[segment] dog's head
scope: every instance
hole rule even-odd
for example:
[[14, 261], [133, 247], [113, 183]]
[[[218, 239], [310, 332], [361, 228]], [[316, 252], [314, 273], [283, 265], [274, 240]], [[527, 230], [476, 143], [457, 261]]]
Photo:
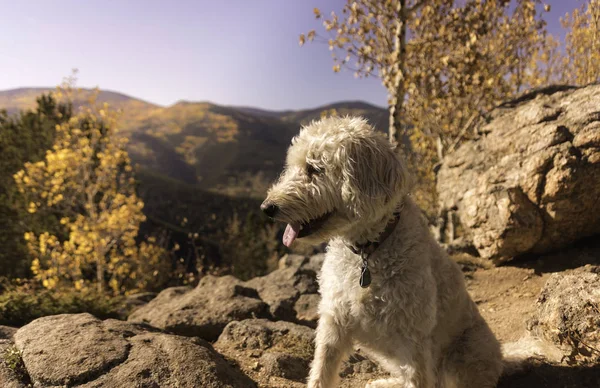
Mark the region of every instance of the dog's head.
[[354, 230], [361, 225], [380, 218], [396, 206], [406, 190], [406, 171], [404, 165], [385, 136], [377, 132], [362, 118], [342, 118], [334, 117], [315, 122], [301, 129], [300, 133], [293, 139], [287, 155], [286, 165], [280, 178], [270, 189], [261, 209], [271, 218], [288, 223], [283, 240], [288, 247], [297, 238], [301, 238], [310, 243], [319, 243], [344, 234], [350, 229]]

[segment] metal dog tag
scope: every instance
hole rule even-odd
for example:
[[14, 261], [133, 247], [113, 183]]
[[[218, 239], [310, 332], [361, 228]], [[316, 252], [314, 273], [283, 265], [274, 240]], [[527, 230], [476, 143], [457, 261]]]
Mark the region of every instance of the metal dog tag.
[[360, 287], [364, 288], [368, 288], [371, 283], [371, 276], [370, 271], [368, 267], [368, 260], [367, 262], [368, 255], [364, 252], [364, 248], [360, 253], [362, 261], [361, 275], [359, 281], [359, 283]]
[[360, 287], [364, 288], [368, 288], [371, 283], [371, 276], [370, 271], [365, 261], [361, 270], [361, 274], [359, 282]]

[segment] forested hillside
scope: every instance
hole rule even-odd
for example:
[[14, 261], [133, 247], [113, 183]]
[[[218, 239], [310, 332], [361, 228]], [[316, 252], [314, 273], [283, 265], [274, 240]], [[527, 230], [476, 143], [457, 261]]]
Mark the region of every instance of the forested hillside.
[[[158, 174], [192, 185], [199, 184], [202, 189], [217, 191], [222, 193], [258, 197], [262, 195], [268, 182], [275, 178], [282, 166], [287, 146], [302, 125], [319, 118], [323, 114], [356, 115], [364, 116], [380, 130], [385, 131], [387, 124], [387, 115], [385, 109], [362, 102], [341, 102], [306, 110], [290, 111], [270, 111], [246, 107], [230, 107], [204, 102], [190, 102], [182, 101], [170, 106], [162, 107], [119, 93], [108, 91], [100, 91], [96, 99], [98, 103], [108, 103], [111, 107], [121, 110], [120, 127], [130, 138], [128, 149], [133, 162], [154, 175]], [[4, 109], [10, 114], [35, 107], [35, 100], [41, 93], [53, 90], [49, 88], [22, 88], [0, 92], [0, 109]], [[92, 94], [92, 90], [80, 90], [73, 105], [83, 104]]]

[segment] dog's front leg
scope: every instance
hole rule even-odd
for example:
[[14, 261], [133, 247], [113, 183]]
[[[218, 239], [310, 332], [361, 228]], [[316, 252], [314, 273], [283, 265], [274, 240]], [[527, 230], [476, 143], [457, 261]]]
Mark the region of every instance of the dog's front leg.
[[314, 358], [311, 367], [308, 384], [308, 388], [327, 388], [334, 387], [338, 379], [338, 370], [342, 359], [346, 356], [352, 345], [350, 333], [337, 322], [332, 315], [322, 315], [319, 320], [318, 326], [316, 332], [316, 346]]
[[403, 373], [402, 373], [407, 381], [402, 387], [409, 388], [434, 388], [436, 383], [432, 353], [432, 344], [430, 338], [417, 341], [419, 346], [412, 350], [412, 362], [403, 368]]

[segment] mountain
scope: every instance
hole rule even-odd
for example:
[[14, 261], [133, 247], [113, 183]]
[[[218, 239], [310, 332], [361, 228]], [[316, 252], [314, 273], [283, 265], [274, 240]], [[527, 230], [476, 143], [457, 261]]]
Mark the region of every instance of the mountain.
[[[56, 91], [56, 88], [38, 87], [32, 87], [28, 88], [22, 88], [0, 91], [0, 109], [4, 109], [10, 114], [15, 114], [22, 110], [34, 108], [37, 99], [41, 94]], [[96, 98], [99, 103], [107, 102], [117, 109], [122, 109], [127, 117], [127, 111], [138, 112], [145, 112], [159, 107], [159, 106], [124, 94], [112, 91], [100, 90]], [[94, 93], [94, 89], [80, 89], [74, 97], [76, 104], [86, 102]]]
[[255, 116], [262, 117], [266, 117], [279, 119], [284, 122], [302, 125], [310, 123], [313, 120], [318, 120], [324, 112], [334, 113], [341, 116], [348, 115], [359, 115], [367, 118], [372, 125], [381, 130], [387, 129], [388, 119], [387, 111], [381, 108], [362, 101], [346, 101], [325, 105], [310, 109], [298, 110], [273, 111], [250, 107], [240, 106], [232, 106], [229, 108]]
[[[262, 260], [277, 251], [284, 250], [279, 238], [274, 238], [273, 231], [281, 236], [282, 230], [274, 230], [258, 209], [270, 182], [281, 172], [288, 147], [301, 126], [321, 117], [321, 113], [362, 115], [382, 131], [387, 127], [387, 112], [383, 109], [360, 101], [342, 102], [304, 110], [272, 111], [249, 107], [223, 106], [207, 102], [195, 102], [181, 101], [170, 106], [160, 106], [116, 92], [100, 91], [96, 100], [121, 110], [120, 129], [130, 137], [128, 150], [132, 160], [138, 167], [139, 193], [144, 202], [144, 212], [148, 220], [141, 226], [140, 235], [158, 236], [172, 247], [179, 244], [178, 260], [184, 260], [187, 271], [193, 271], [198, 266], [220, 266], [223, 261], [231, 260], [231, 242], [252, 241], [238, 253], [244, 262], [258, 258]], [[5, 109], [11, 114], [36, 107], [36, 99], [40, 94], [54, 91], [50, 88], [21, 88], [0, 92], [0, 110]], [[93, 90], [82, 90], [73, 96], [75, 108], [93, 96]]]
[[335, 103], [311, 109], [295, 111], [289, 111], [282, 115], [281, 119], [287, 122], [302, 124], [306, 124], [313, 120], [318, 120], [321, 116], [321, 112], [334, 112], [338, 115], [344, 116], [347, 115], [356, 115], [365, 117], [377, 130], [386, 131], [388, 123], [388, 114], [385, 109], [360, 101], [348, 101]]
[[181, 180], [187, 183], [197, 183], [206, 188], [219, 188], [248, 186], [257, 174], [262, 173], [267, 180], [273, 178], [282, 165], [286, 149], [297, 130], [293, 125], [275, 118], [253, 115], [230, 108], [208, 103], [179, 103], [153, 112], [131, 127], [131, 158], [141, 165], [172, 177], [177, 173]]
[[[282, 167], [288, 145], [301, 126], [319, 118], [323, 112], [341, 114], [362, 115], [382, 131], [387, 127], [387, 114], [384, 109], [359, 101], [341, 102], [304, 110], [273, 111], [249, 107], [223, 106], [206, 102], [192, 102], [182, 101], [170, 106], [157, 105], [113, 91], [99, 91], [97, 102], [105, 102], [122, 111], [120, 126], [131, 137], [129, 149], [132, 160], [143, 169], [192, 185], [223, 194], [247, 196], [261, 196], [269, 182], [276, 177]], [[4, 109], [13, 114], [22, 110], [35, 107], [35, 100], [40, 94], [55, 90], [50, 88], [20, 88], [0, 92], [0, 109]], [[75, 97], [75, 104], [84, 103], [92, 94], [93, 90], [83, 89]]]

